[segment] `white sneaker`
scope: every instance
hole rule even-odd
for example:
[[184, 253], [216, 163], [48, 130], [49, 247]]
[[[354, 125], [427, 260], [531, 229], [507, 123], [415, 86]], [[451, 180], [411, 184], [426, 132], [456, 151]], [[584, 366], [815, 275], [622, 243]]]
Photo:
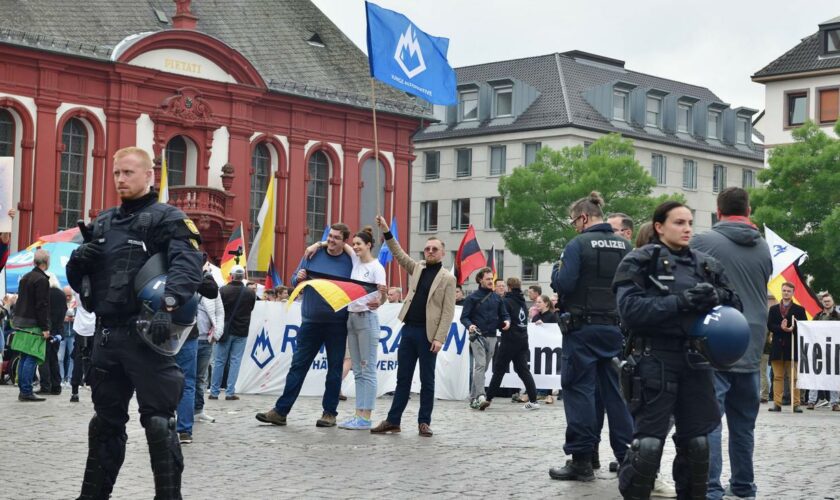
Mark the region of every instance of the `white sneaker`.
[[208, 415], [204, 412], [202, 410], [202, 412], [195, 415], [195, 419], [202, 422], [212, 423], [215, 422], [215, 418], [212, 417]]
[[654, 487], [651, 493], [651, 497], [666, 498], [677, 498], [677, 494], [674, 486], [669, 482], [659, 477], [655, 479]]
[[522, 408], [525, 410], [536, 410], [540, 409], [540, 404], [537, 402], [527, 402]]
[[830, 404], [829, 401], [825, 400], [820, 400], [820, 401], [816, 403], [815, 408], [827, 407]]

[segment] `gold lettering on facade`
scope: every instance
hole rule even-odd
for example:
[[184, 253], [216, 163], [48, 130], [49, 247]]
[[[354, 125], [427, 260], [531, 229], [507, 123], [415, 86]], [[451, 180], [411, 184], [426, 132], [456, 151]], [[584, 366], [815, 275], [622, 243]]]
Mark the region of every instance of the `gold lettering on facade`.
[[171, 69], [184, 72], [197, 74], [201, 74], [201, 66], [200, 64], [169, 58], [164, 59], [164, 65], [166, 69]]

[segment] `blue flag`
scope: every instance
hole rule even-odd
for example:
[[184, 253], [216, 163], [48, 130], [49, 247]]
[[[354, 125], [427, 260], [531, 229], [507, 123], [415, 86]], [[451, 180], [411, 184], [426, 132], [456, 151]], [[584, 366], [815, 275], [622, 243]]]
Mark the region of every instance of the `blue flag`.
[[367, 27], [367, 44], [371, 76], [402, 91], [415, 95], [431, 103], [442, 105], [457, 104], [456, 77], [447, 60], [449, 42], [447, 38], [433, 37], [420, 30], [406, 16], [383, 8], [366, 1]]
[[[383, 243], [380, 249], [378, 257], [379, 262], [383, 265], [383, 267], [390, 263], [393, 259], [393, 255], [387, 245]], [[392, 233], [394, 240], [398, 242], [398, 231], [396, 217], [392, 217], [390, 228], [390, 232]]]
[[330, 232], [330, 225], [326, 226], [322, 235], [322, 237], [320, 241], [326, 241]]

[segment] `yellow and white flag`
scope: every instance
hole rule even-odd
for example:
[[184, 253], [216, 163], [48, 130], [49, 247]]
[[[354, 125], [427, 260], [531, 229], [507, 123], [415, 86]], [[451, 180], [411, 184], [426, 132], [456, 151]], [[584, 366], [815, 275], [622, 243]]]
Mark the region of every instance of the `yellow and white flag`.
[[162, 162], [158, 201], [161, 203], [168, 203], [169, 199], [168, 182], [168, 176], [165, 155]]
[[251, 253], [248, 257], [247, 264], [247, 269], [255, 271], [268, 271], [269, 263], [274, 251], [276, 211], [276, 190], [275, 177], [272, 175], [267, 189], [265, 198], [258, 214], [257, 221], [259, 225], [259, 229], [252, 243]]

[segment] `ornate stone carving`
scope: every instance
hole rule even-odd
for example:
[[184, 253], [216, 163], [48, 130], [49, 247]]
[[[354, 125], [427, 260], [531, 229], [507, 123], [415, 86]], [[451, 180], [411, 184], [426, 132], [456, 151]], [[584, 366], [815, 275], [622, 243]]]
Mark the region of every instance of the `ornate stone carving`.
[[176, 94], [165, 99], [162, 103], [160, 109], [157, 114], [156, 118], [167, 117], [183, 123], [208, 122], [213, 120], [213, 115], [212, 110], [209, 104], [196, 89], [189, 87], [185, 87], [178, 90]]

